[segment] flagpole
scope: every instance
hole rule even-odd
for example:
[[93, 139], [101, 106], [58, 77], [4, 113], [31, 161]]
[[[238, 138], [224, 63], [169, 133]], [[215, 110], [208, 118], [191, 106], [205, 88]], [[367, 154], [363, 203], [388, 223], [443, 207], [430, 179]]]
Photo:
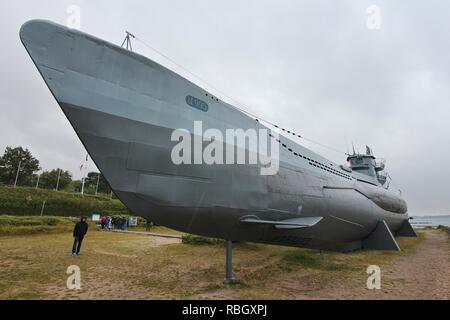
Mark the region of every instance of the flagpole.
[[[82, 195], [84, 194], [85, 178], [85, 172], [83, 172], [82, 183], [81, 193]], [[87, 167], [88, 155], [86, 155], [85, 164], [86, 165], [82, 166], [82, 170], [84, 170], [85, 171]]]
[[82, 184], [81, 193], [83, 196], [84, 192], [84, 188], [85, 182], [84, 174], [82, 178]]

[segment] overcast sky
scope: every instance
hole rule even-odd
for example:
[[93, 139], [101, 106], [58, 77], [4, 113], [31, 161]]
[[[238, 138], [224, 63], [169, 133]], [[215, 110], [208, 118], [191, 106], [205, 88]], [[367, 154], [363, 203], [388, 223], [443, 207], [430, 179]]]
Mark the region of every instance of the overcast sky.
[[[243, 103], [248, 110], [314, 140], [344, 151], [348, 150], [353, 142], [361, 152], [369, 144], [376, 156], [387, 159], [387, 168], [394, 181], [394, 185], [402, 190], [412, 215], [450, 213], [450, 125], [450, 45], [448, 39], [450, 28], [450, 1], [335, 1], [274, 1], [215, 1], [211, 0], [197, 1], [92, 0], [86, 1], [11, 1], [1, 0], [0, 37], [2, 44], [0, 55], [0, 152], [7, 146], [22, 146], [31, 150], [45, 170], [60, 167], [70, 170], [77, 179], [81, 176], [78, 168], [83, 162], [86, 152], [20, 43], [18, 32], [22, 23], [32, 18], [46, 18], [62, 24], [72, 21], [66, 10], [73, 4], [80, 8], [81, 30], [120, 45], [127, 29], [227, 94]], [[191, 79], [190, 75], [157, 55], [138, 42], [134, 42], [134, 49]], [[339, 163], [345, 163], [345, 156], [316, 145], [303, 144]]]

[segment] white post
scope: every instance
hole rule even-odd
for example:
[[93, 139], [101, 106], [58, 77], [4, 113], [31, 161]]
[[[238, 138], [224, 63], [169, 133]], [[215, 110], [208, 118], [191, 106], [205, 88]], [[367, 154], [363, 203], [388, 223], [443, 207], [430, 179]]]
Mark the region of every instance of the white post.
[[95, 194], [96, 196], [98, 192], [99, 182], [100, 177], [101, 173], [99, 173], [98, 176], [96, 188]]
[[84, 192], [85, 179], [83, 176], [82, 180], [82, 184], [81, 193], [83, 196]]
[[19, 164], [17, 170], [14, 184], [14, 188], [16, 188], [19, 174], [20, 169], [21, 165], [21, 161], [20, 159]]
[[[83, 172], [82, 185], [81, 193], [82, 195], [84, 194], [85, 178], [85, 172]], [[82, 169], [85, 171], [87, 170], [87, 167], [88, 155], [86, 155], [85, 163]]]
[[56, 191], [58, 191], [60, 178], [61, 173], [61, 169], [59, 169], [58, 174], [57, 182], [56, 187]]
[[41, 174], [38, 174], [38, 176], [36, 186], [35, 188], [38, 189], [38, 188], [40, 177]]
[[41, 212], [41, 216], [43, 216], [44, 209], [46, 201], [47, 200], [44, 200], [42, 205]]

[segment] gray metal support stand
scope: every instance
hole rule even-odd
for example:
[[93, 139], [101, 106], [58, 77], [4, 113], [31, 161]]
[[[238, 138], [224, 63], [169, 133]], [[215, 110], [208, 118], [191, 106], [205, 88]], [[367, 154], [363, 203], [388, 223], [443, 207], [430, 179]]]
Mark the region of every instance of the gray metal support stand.
[[227, 240], [226, 247], [226, 275], [224, 281], [224, 285], [240, 283], [239, 282], [239, 280], [233, 277], [232, 272], [232, 242], [231, 240]]

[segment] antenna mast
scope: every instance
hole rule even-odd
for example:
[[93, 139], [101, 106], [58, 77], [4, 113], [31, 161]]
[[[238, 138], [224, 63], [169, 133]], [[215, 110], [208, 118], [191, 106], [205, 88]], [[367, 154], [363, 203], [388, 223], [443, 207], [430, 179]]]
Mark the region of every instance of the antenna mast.
[[130, 51], [133, 51], [131, 42], [131, 38], [135, 39], [135, 36], [131, 33], [127, 31], [126, 32], [126, 36], [121, 46], [123, 48], [125, 44], [126, 46], [125, 48]]

